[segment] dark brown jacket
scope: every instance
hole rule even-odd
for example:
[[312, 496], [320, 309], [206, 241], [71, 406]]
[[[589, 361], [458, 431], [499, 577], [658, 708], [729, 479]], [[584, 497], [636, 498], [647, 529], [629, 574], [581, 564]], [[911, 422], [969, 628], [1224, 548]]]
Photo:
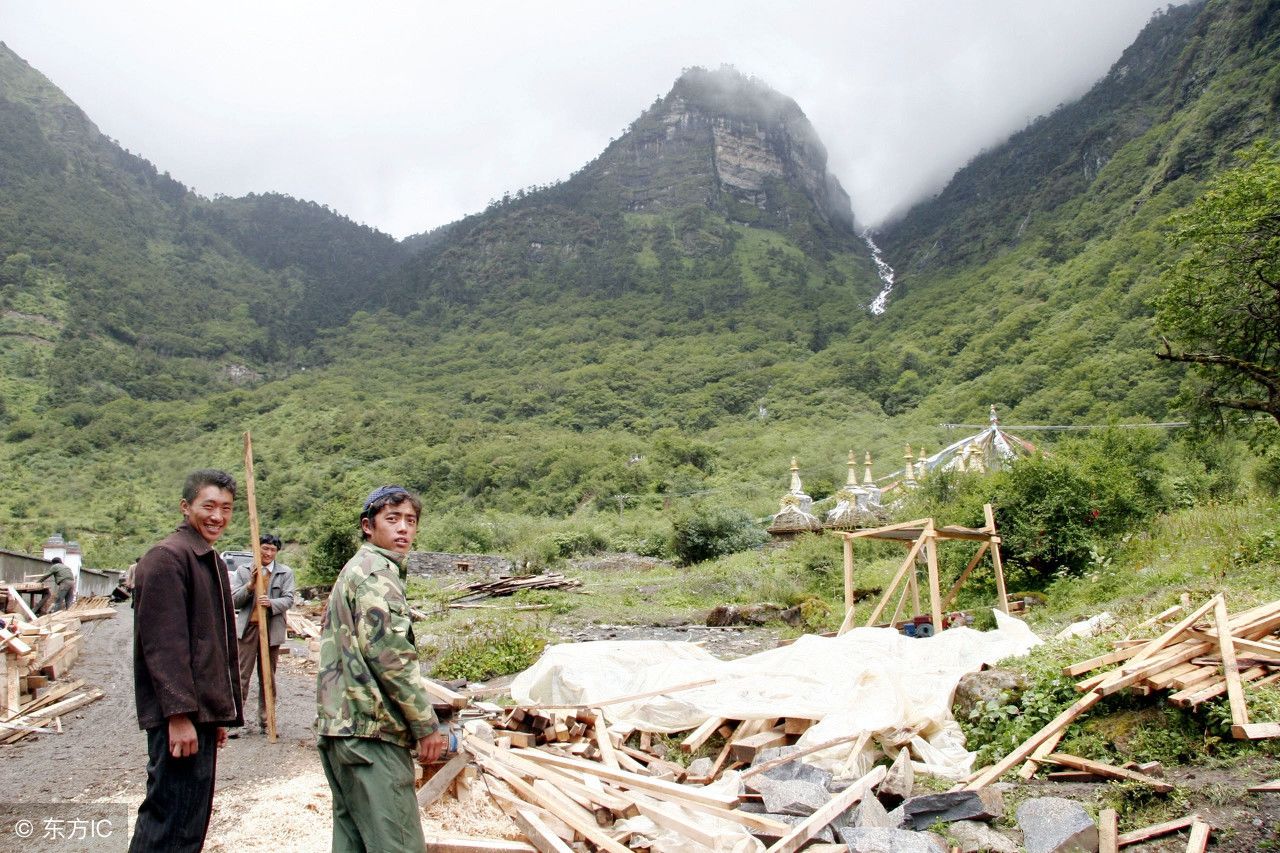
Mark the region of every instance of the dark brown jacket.
[[147, 729], [164, 724], [171, 715], [186, 714], [196, 723], [236, 726], [243, 725], [234, 618], [227, 572], [224, 562], [194, 528], [184, 522], [176, 531], [147, 552], [136, 566], [134, 597], [134, 668], [136, 704], [140, 728]]

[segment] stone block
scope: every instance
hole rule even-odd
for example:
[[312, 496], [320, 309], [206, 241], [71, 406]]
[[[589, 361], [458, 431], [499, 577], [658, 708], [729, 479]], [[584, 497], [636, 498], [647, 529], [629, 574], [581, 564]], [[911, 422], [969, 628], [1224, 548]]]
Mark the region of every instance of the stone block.
[[1083, 806], [1076, 801], [1055, 797], [1043, 797], [1025, 801], [1016, 809], [1016, 820], [1024, 835], [1023, 846], [1030, 853], [1093, 853], [1099, 849], [1098, 829]]
[[909, 752], [906, 748], [900, 749], [885, 778], [877, 787], [877, 796], [886, 808], [892, 808], [898, 805], [911, 796], [914, 784], [914, 771], [910, 761]]
[[1004, 811], [1002, 795], [996, 789], [986, 788], [977, 791], [955, 791], [912, 797], [903, 803], [904, 821], [908, 827], [918, 830], [926, 828], [937, 821], [948, 822], [970, 819], [991, 820], [1002, 816]]
[[948, 835], [960, 849], [962, 853], [1017, 853], [1020, 849], [1018, 844], [990, 827], [985, 822], [962, 820], [951, 823], [948, 827]]
[[840, 831], [840, 837], [846, 844], [850, 853], [948, 853], [948, 849], [945, 841], [933, 833], [921, 833], [897, 829], [861, 828], [844, 827]]

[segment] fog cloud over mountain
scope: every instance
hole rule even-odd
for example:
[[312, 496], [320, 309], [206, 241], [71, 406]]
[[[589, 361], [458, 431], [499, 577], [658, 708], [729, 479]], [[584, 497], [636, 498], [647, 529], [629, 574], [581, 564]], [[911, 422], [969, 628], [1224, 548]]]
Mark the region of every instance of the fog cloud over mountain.
[[774, 3], [752, 0], [631, 4], [501, 2], [474, 6], [376, 3], [358, 7], [332, 0], [255, 3], [233, 0], [211, 7], [142, 3], [85, 4], [68, 0], [6, 1], [0, 37], [82, 106], [105, 133], [205, 195], [276, 191], [319, 202], [399, 237], [426, 230], [482, 208], [504, 192], [563, 179], [598, 153], [689, 66], [731, 64], [797, 100], [818, 130], [861, 223], [875, 225], [938, 188], [973, 155], [1083, 92], [1106, 72], [1162, 3], [1158, 0], [1032, 0]]

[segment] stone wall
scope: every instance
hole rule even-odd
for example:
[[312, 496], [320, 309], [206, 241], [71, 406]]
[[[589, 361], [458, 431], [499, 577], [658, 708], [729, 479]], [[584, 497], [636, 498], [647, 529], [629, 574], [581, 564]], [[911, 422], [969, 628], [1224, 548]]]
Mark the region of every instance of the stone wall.
[[[515, 567], [510, 560], [500, 556], [480, 554], [456, 554], [414, 551], [410, 553], [408, 561], [408, 573], [412, 575], [427, 576], [470, 573], [478, 578], [482, 578], [513, 573]], [[461, 564], [465, 564], [467, 568], [463, 569]]]

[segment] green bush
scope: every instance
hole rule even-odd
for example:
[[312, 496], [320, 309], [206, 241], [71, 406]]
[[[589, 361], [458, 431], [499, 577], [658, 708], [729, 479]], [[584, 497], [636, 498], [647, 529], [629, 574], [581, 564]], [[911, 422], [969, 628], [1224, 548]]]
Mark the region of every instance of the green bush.
[[725, 507], [696, 506], [673, 518], [673, 552], [683, 563], [690, 564], [749, 549], [762, 544], [769, 536], [747, 514], [737, 509]]
[[432, 676], [442, 679], [466, 679], [470, 681], [483, 681], [499, 676], [520, 672], [533, 664], [547, 644], [547, 636], [544, 632], [523, 622], [488, 619], [474, 622], [468, 631], [451, 637], [435, 659], [431, 672]]
[[307, 568], [311, 576], [322, 582], [328, 582], [335, 579], [343, 566], [357, 551], [361, 543], [357, 514], [351, 501], [334, 501], [322, 506], [314, 518], [308, 530], [308, 536], [311, 543]]

